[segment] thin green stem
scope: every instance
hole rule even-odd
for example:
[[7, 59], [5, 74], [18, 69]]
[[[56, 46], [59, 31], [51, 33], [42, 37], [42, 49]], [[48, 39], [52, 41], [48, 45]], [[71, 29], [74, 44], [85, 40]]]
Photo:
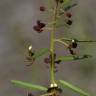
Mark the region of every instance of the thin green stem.
[[[54, 40], [55, 36], [54, 38], [54, 33], [56, 30], [56, 23], [54, 23], [53, 26], [52, 27], [53, 29], [51, 33], [51, 43], [50, 47], [51, 57], [51, 83], [54, 84], [55, 84], [55, 80], [54, 67], [55, 63], [54, 65], [54, 47], [55, 43], [54, 45]], [[53, 17], [53, 22], [55, 22], [57, 20], [57, 14], [58, 6], [58, 2], [56, 2], [56, 4], [54, 8]]]

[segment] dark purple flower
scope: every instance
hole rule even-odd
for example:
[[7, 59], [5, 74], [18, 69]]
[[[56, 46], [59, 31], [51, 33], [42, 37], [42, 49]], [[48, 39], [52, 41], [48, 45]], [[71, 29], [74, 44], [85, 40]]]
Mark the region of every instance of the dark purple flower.
[[41, 33], [43, 30], [38, 26], [34, 26], [33, 29], [39, 33]]
[[71, 18], [72, 14], [68, 12], [66, 12], [65, 15], [69, 18]]
[[41, 12], [45, 11], [46, 11], [46, 10], [45, 6], [40, 6], [40, 11], [43, 11]]
[[33, 26], [33, 29], [39, 33], [41, 33], [43, 31], [42, 27], [43, 29], [46, 25], [47, 24], [43, 23], [39, 20], [37, 20], [37, 25]]
[[45, 27], [46, 24], [41, 22], [39, 21], [41, 20], [37, 20], [37, 25], [40, 29], [41, 28]]

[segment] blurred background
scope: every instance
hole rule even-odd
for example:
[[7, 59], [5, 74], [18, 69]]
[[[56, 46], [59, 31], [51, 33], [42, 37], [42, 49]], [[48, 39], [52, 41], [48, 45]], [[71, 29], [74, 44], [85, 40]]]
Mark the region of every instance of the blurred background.
[[[50, 32], [44, 32], [40, 34], [39, 34], [32, 29], [37, 20], [42, 20], [43, 22], [47, 22], [51, 16], [51, 14], [48, 14], [39, 12], [39, 6], [44, 5], [48, 6], [48, 2], [45, 2], [48, 0], [0, 0], [0, 96], [27, 96], [28, 91], [29, 92], [33, 92], [37, 96], [44, 92], [27, 90], [20, 88], [19, 88], [11, 84], [10, 80], [14, 79], [19, 80], [20, 80], [32, 83], [47, 86], [49, 86], [50, 82], [50, 75], [49, 70], [46, 66], [46, 65], [43, 61], [44, 57], [37, 60], [32, 66], [28, 67], [25, 65], [30, 64], [26, 61], [27, 49], [30, 44], [34, 45], [33, 46], [33, 50], [37, 50], [42, 48], [47, 47], [49, 48], [50, 44]], [[91, 96], [96, 96], [96, 43], [79, 43], [78, 53], [83, 54], [87, 54], [85, 53], [92, 55], [92, 58], [86, 59], [86, 60], [67, 62], [61, 63], [58, 67], [58, 73], [56, 73], [56, 78], [59, 79], [63, 79], [78, 86], [91, 94]], [[96, 0], [78, 0], [78, 6], [74, 7], [70, 12], [72, 12], [72, 16], [73, 24], [69, 29], [64, 28], [58, 32], [56, 32], [56, 37], [59, 37], [64, 36], [62, 37], [76, 38], [82, 40], [82, 39], [87, 40], [89, 39], [96, 40]], [[68, 51], [61, 46], [61, 45], [57, 44], [56, 47], [56, 52], [58, 56], [67, 54], [68, 56]], [[62, 96], [79, 96], [79, 95], [69, 90], [65, 89]]]

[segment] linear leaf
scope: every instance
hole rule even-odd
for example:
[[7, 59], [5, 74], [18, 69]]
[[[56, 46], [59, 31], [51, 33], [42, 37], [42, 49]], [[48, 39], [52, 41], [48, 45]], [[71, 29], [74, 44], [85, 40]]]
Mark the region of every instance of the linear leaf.
[[57, 61], [58, 60], [65, 61], [69, 61], [74, 60], [74, 57], [72, 56], [61, 56], [63, 57], [58, 57]]
[[78, 60], [82, 60], [93, 56], [86, 54], [85, 55], [81, 55], [73, 56], [66, 56], [58, 57], [58, 60], [65, 61], [69, 61], [76, 60], [74, 61]]
[[37, 90], [46, 91], [48, 89], [45, 87], [41, 86], [28, 83], [17, 80], [11, 80], [11, 82], [17, 86], [28, 89], [33, 90]]
[[76, 3], [68, 5], [63, 8], [66, 12], [67, 11], [72, 8], [78, 5], [76, 4], [78, 3]]
[[85, 92], [81, 89], [67, 82], [63, 80], [59, 80], [59, 81], [63, 86], [68, 88], [84, 96], [91, 96], [89, 94]]

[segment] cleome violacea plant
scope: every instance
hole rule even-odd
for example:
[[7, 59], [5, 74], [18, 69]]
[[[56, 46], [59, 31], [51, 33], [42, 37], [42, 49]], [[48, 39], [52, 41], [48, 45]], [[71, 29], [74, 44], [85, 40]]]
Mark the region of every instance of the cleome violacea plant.
[[[39, 10], [44, 13], [45, 11], [48, 12], [50, 13], [48, 14], [52, 14], [52, 21], [47, 24], [43, 23], [41, 20], [37, 20], [35, 25], [33, 26], [33, 30], [37, 32], [39, 34], [44, 34], [42, 33], [46, 30], [50, 31], [51, 36], [50, 45], [50, 49], [46, 48], [39, 50], [34, 52], [32, 47], [34, 47], [31, 45], [29, 46], [28, 51], [28, 56], [25, 58], [31, 63], [26, 66], [28, 66], [32, 65], [38, 58], [47, 53], [49, 54], [49, 57], [46, 57], [44, 60], [45, 63], [49, 65], [50, 65], [50, 86], [47, 88], [43, 86], [32, 84], [25, 82], [17, 80], [11, 80], [12, 83], [20, 87], [26, 88], [27, 89], [44, 91], [45, 93], [39, 96], [60, 96], [63, 90], [59, 85], [61, 84], [61, 86], [66, 87], [70, 89], [79, 94], [79, 96], [90, 96], [90, 94], [86, 92], [85, 92], [81, 89], [63, 80], [56, 80], [55, 77], [55, 73], [58, 72], [56, 65], [59, 64], [64, 61], [78, 60], [85, 59], [90, 57], [92, 56], [87, 54], [79, 55], [73, 50], [77, 48], [79, 43], [85, 42], [96, 42], [96, 41], [88, 40], [78, 40], [74, 38], [73, 39], [67, 38], [61, 37], [63, 38], [55, 38], [55, 33], [57, 30], [58, 29], [62, 27], [60, 26], [69, 27], [71, 26], [73, 21], [72, 22], [71, 16], [72, 18], [72, 13], [68, 11], [73, 7], [77, 6], [77, 3], [73, 3], [72, 0], [48, 0], [48, 1], [52, 2], [50, 1], [54, 2], [54, 6], [52, 6], [49, 8], [48, 8], [45, 6], [40, 6]], [[69, 56], [65, 56], [59, 57], [57, 56], [55, 51], [55, 47], [54, 47], [57, 42], [63, 44], [69, 52]], [[63, 24], [58, 23], [60, 19], [60, 18], [64, 18]], [[35, 96], [31, 93], [28, 93], [28, 96]]]

